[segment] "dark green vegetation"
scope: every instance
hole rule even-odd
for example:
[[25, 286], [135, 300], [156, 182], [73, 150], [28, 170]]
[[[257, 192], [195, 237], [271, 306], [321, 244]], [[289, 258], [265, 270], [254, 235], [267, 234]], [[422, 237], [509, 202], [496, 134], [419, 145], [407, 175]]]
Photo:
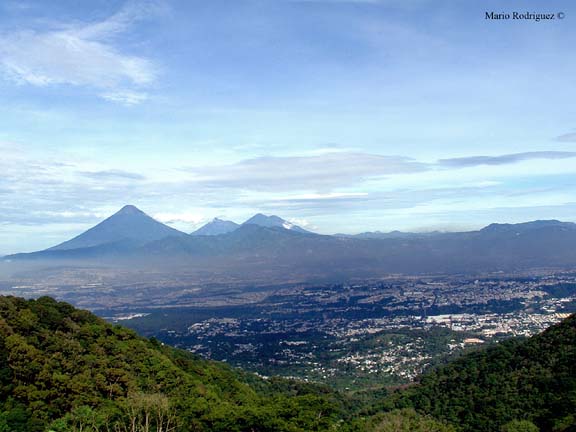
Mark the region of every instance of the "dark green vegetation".
[[[396, 410], [382, 414], [370, 419], [366, 427], [373, 432], [456, 432], [457, 429], [452, 426], [436, 420], [428, 415], [419, 414], [413, 409], [403, 409], [401, 410]], [[528, 432], [530, 431], [521, 431]]]
[[46, 297], [34, 301], [12, 297], [0, 297], [0, 432], [141, 431], [235, 431], [258, 432], [272, 431], [415, 432], [458, 432], [477, 431], [496, 432], [535, 431], [574, 432], [576, 428], [576, 315], [530, 339], [506, 341], [486, 350], [470, 353], [423, 376], [420, 384], [390, 393], [384, 389], [374, 389], [345, 396], [326, 387], [275, 378], [266, 380], [164, 345], [154, 339], [145, 339], [122, 327], [110, 325], [90, 313]]
[[576, 294], [576, 283], [559, 283], [554, 285], [550, 285], [543, 288], [550, 296], [561, 298], [570, 296]]
[[543, 431], [576, 431], [576, 314], [566, 320], [527, 340], [509, 340], [489, 349], [469, 354], [422, 377], [420, 385], [394, 395], [384, 403], [388, 408], [410, 407], [459, 426], [462, 431], [536, 431], [535, 425]]
[[[46, 430], [49, 424], [54, 431], [105, 431], [161, 431], [314, 431], [327, 430], [339, 424], [347, 424], [343, 399], [335, 393], [316, 386], [259, 380], [252, 376], [244, 376], [222, 364], [203, 360], [189, 354], [137, 336], [133, 331], [106, 323], [92, 314], [46, 297], [29, 301], [12, 297], [0, 297], [0, 431], [34, 432]], [[146, 422], [154, 427], [145, 429]], [[344, 425], [338, 430], [348, 430]]]

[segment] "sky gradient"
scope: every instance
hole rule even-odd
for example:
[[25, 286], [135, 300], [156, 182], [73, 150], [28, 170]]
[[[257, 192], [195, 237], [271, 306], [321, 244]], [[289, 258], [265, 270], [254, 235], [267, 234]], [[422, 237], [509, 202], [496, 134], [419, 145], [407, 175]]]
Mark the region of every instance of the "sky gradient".
[[[404, 230], [468, 230], [494, 222], [517, 222], [538, 219], [576, 220], [576, 5], [572, 1], [358, 0], [288, 0], [26, 1], [0, 1], [0, 254], [43, 249], [70, 238], [129, 203], [173, 227], [190, 232], [215, 216], [241, 222], [257, 212], [276, 214], [320, 233]], [[566, 18], [538, 22], [522, 20], [485, 20], [486, 11], [564, 13]]]

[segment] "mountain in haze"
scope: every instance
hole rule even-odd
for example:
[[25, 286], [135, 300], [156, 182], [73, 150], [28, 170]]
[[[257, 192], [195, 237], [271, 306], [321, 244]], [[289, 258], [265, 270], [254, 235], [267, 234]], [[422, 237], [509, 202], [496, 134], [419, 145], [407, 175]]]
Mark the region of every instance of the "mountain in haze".
[[257, 225], [262, 227], [273, 228], [283, 228], [285, 229], [303, 233], [308, 233], [310, 232], [300, 227], [277, 216], [273, 215], [268, 216], [260, 213], [258, 213], [243, 223], [242, 225]]
[[13, 259], [91, 259], [106, 256], [121, 256], [147, 243], [167, 237], [187, 237], [187, 234], [170, 227], [157, 221], [133, 205], [126, 205], [116, 213], [88, 230], [69, 240], [45, 250], [36, 252], [11, 255], [4, 258]]
[[576, 229], [576, 224], [569, 222], [564, 222], [556, 220], [536, 220], [536, 221], [513, 224], [506, 223], [506, 224], [493, 223], [479, 230], [484, 233], [510, 234], [511, 233], [518, 235], [533, 232], [536, 230], [551, 229], [558, 231], [571, 231]]
[[11, 260], [52, 260], [56, 259], [83, 260], [130, 257], [136, 259], [140, 257], [170, 258], [174, 256], [228, 256], [242, 254], [254, 255], [277, 256], [279, 250], [285, 250], [295, 236], [291, 234], [315, 235], [277, 216], [256, 215], [241, 225], [228, 221], [216, 219], [189, 235], [176, 230], [156, 221], [134, 206], [128, 205], [112, 216], [89, 230], [70, 240], [48, 249], [36, 252], [15, 254], [3, 258]]
[[381, 239], [418, 238], [434, 236], [443, 234], [439, 231], [425, 232], [417, 233], [419, 232], [405, 232], [394, 230], [396, 231], [387, 232], [377, 231], [358, 233], [360, 234], [343, 234], [339, 233], [334, 236], [341, 237], [351, 238], [366, 239]]
[[285, 259], [289, 262], [293, 262], [293, 253], [302, 255], [302, 250], [317, 248], [320, 243], [317, 239], [324, 237], [330, 240], [336, 240], [329, 236], [322, 236], [311, 233], [294, 230], [289, 230], [282, 227], [265, 227], [254, 224], [242, 224], [235, 230], [225, 234], [210, 236], [169, 237], [147, 244], [134, 253], [140, 253], [144, 257], [156, 257], [160, 258], [171, 257], [175, 259], [208, 258], [218, 257], [223, 258], [249, 260], [256, 258], [259, 262]]
[[189, 235], [194, 236], [214, 236], [219, 235], [226, 234], [233, 231], [237, 229], [240, 225], [234, 222], [230, 221], [223, 220], [218, 218], [214, 218], [214, 219]]
[[542, 268], [566, 269], [576, 267], [576, 224], [557, 221], [536, 221], [518, 224], [493, 224], [480, 230], [467, 232], [401, 233], [389, 233], [383, 236], [340, 237], [311, 233], [276, 216], [255, 215], [231, 232], [218, 235], [188, 235], [162, 225], [130, 205], [117, 214], [72, 240], [44, 251], [6, 256], [5, 260], [99, 260], [122, 266], [123, 258], [130, 265], [171, 264], [188, 267], [201, 265], [225, 273], [235, 268], [243, 275], [252, 275], [265, 269], [271, 275], [281, 276], [291, 272], [305, 278], [326, 278], [375, 277], [390, 273], [413, 274], [438, 274], [513, 271]]
[[268, 228], [281, 228], [303, 233], [308, 233], [308, 231], [275, 215], [268, 216], [263, 214], [256, 214], [241, 225], [231, 221], [215, 218], [195, 231], [190, 234], [192, 236], [216, 236], [233, 232], [243, 225], [255, 225]]
[[186, 236], [186, 234], [157, 221], [133, 205], [126, 205], [116, 213], [88, 230], [72, 239], [55, 246], [46, 250], [51, 251], [58, 251], [89, 248], [102, 245], [123, 242], [128, 242], [132, 244], [143, 244], [169, 236]]

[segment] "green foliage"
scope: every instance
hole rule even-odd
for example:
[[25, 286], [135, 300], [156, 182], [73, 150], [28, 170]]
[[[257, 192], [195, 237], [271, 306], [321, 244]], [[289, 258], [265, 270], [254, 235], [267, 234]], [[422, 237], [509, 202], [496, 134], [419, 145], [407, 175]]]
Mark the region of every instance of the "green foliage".
[[385, 407], [392, 408], [413, 407], [417, 410], [460, 426], [463, 431], [499, 432], [504, 425], [519, 419], [530, 421], [544, 431], [570, 430], [576, 426], [573, 415], [576, 411], [576, 326], [576, 316], [573, 315], [561, 323], [530, 339], [505, 341], [492, 348], [467, 355], [443, 367], [438, 368], [422, 377], [419, 385], [397, 393], [384, 402]]
[[0, 432], [8, 432], [10, 431], [7, 419], [7, 414], [4, 412], [0, 412]]
[[285, 383], [274, 379], [269, 382], [238, 372], [223, 364], [202, 360], [191, 354], [162, 345], [158, 341], [140, 338], [131, 330], [109, 324], [91, 314], [47, 297], [29, 301], [12, 297], [0, 297], [0, 392], [4, 403], [0, 402], [0, 428], [15, 432], [40, 432], [48, 429], [58, 432], [81, 431], [113, 431], [117, 432], [160, 431], [326, 431], [342, 423], [345, 416], [344, 401], [327, 389], [303, 384]]
[[418, 414], [414, 409], [403, 409], [393, 411], [376, 417], [372, 420], [368, 430], [371, 432], [456, 432], [452, 426], [444, 424], [428, 416]]
[[514, 420], [501, 427], [500, 432], [539, 432], [539, 428], [531, 422], [527, 420]]
[[88, 406], [81, 406], [74, 409], [63, 417], [51, 423], [48, 429], [51, 432], [97, 432], [102, 430], [111, 423], [110, 418], [103, 413], [101, 413]]

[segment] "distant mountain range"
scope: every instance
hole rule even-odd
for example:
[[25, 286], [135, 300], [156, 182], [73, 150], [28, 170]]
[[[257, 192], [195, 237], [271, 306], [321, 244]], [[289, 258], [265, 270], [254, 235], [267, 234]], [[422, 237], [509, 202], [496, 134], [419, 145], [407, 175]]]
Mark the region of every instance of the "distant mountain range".
[[259, 269], [270, 268], [296, 270], [300, 273], [341, 274], [347, 276], [374, 276], [392, 273], [406, 274], [510, 271], [534, 268], [573, 268], [576, 264], [576, 224], [551, 220], [512, 224], [492, 224], [478, 231], [451, 233], [434, 232], [430, 233], [375, 232], [356, 235], [321, 235], [310, 232], [277, 216], [255, 215], [242, 224], [216, 219], [191, 234], [186, 234], [160, 223], [133, 206], [126, 206], [114, 215], [73, 239], [43, 251], [6, 256], [7, 260], [111, 260], [116, 263], [128, 258], [132, 263], [142, 260], [170, 261], [185, 264], [199, 261], [209, 264], [216, 261], [225, 268], [232, 264]]

